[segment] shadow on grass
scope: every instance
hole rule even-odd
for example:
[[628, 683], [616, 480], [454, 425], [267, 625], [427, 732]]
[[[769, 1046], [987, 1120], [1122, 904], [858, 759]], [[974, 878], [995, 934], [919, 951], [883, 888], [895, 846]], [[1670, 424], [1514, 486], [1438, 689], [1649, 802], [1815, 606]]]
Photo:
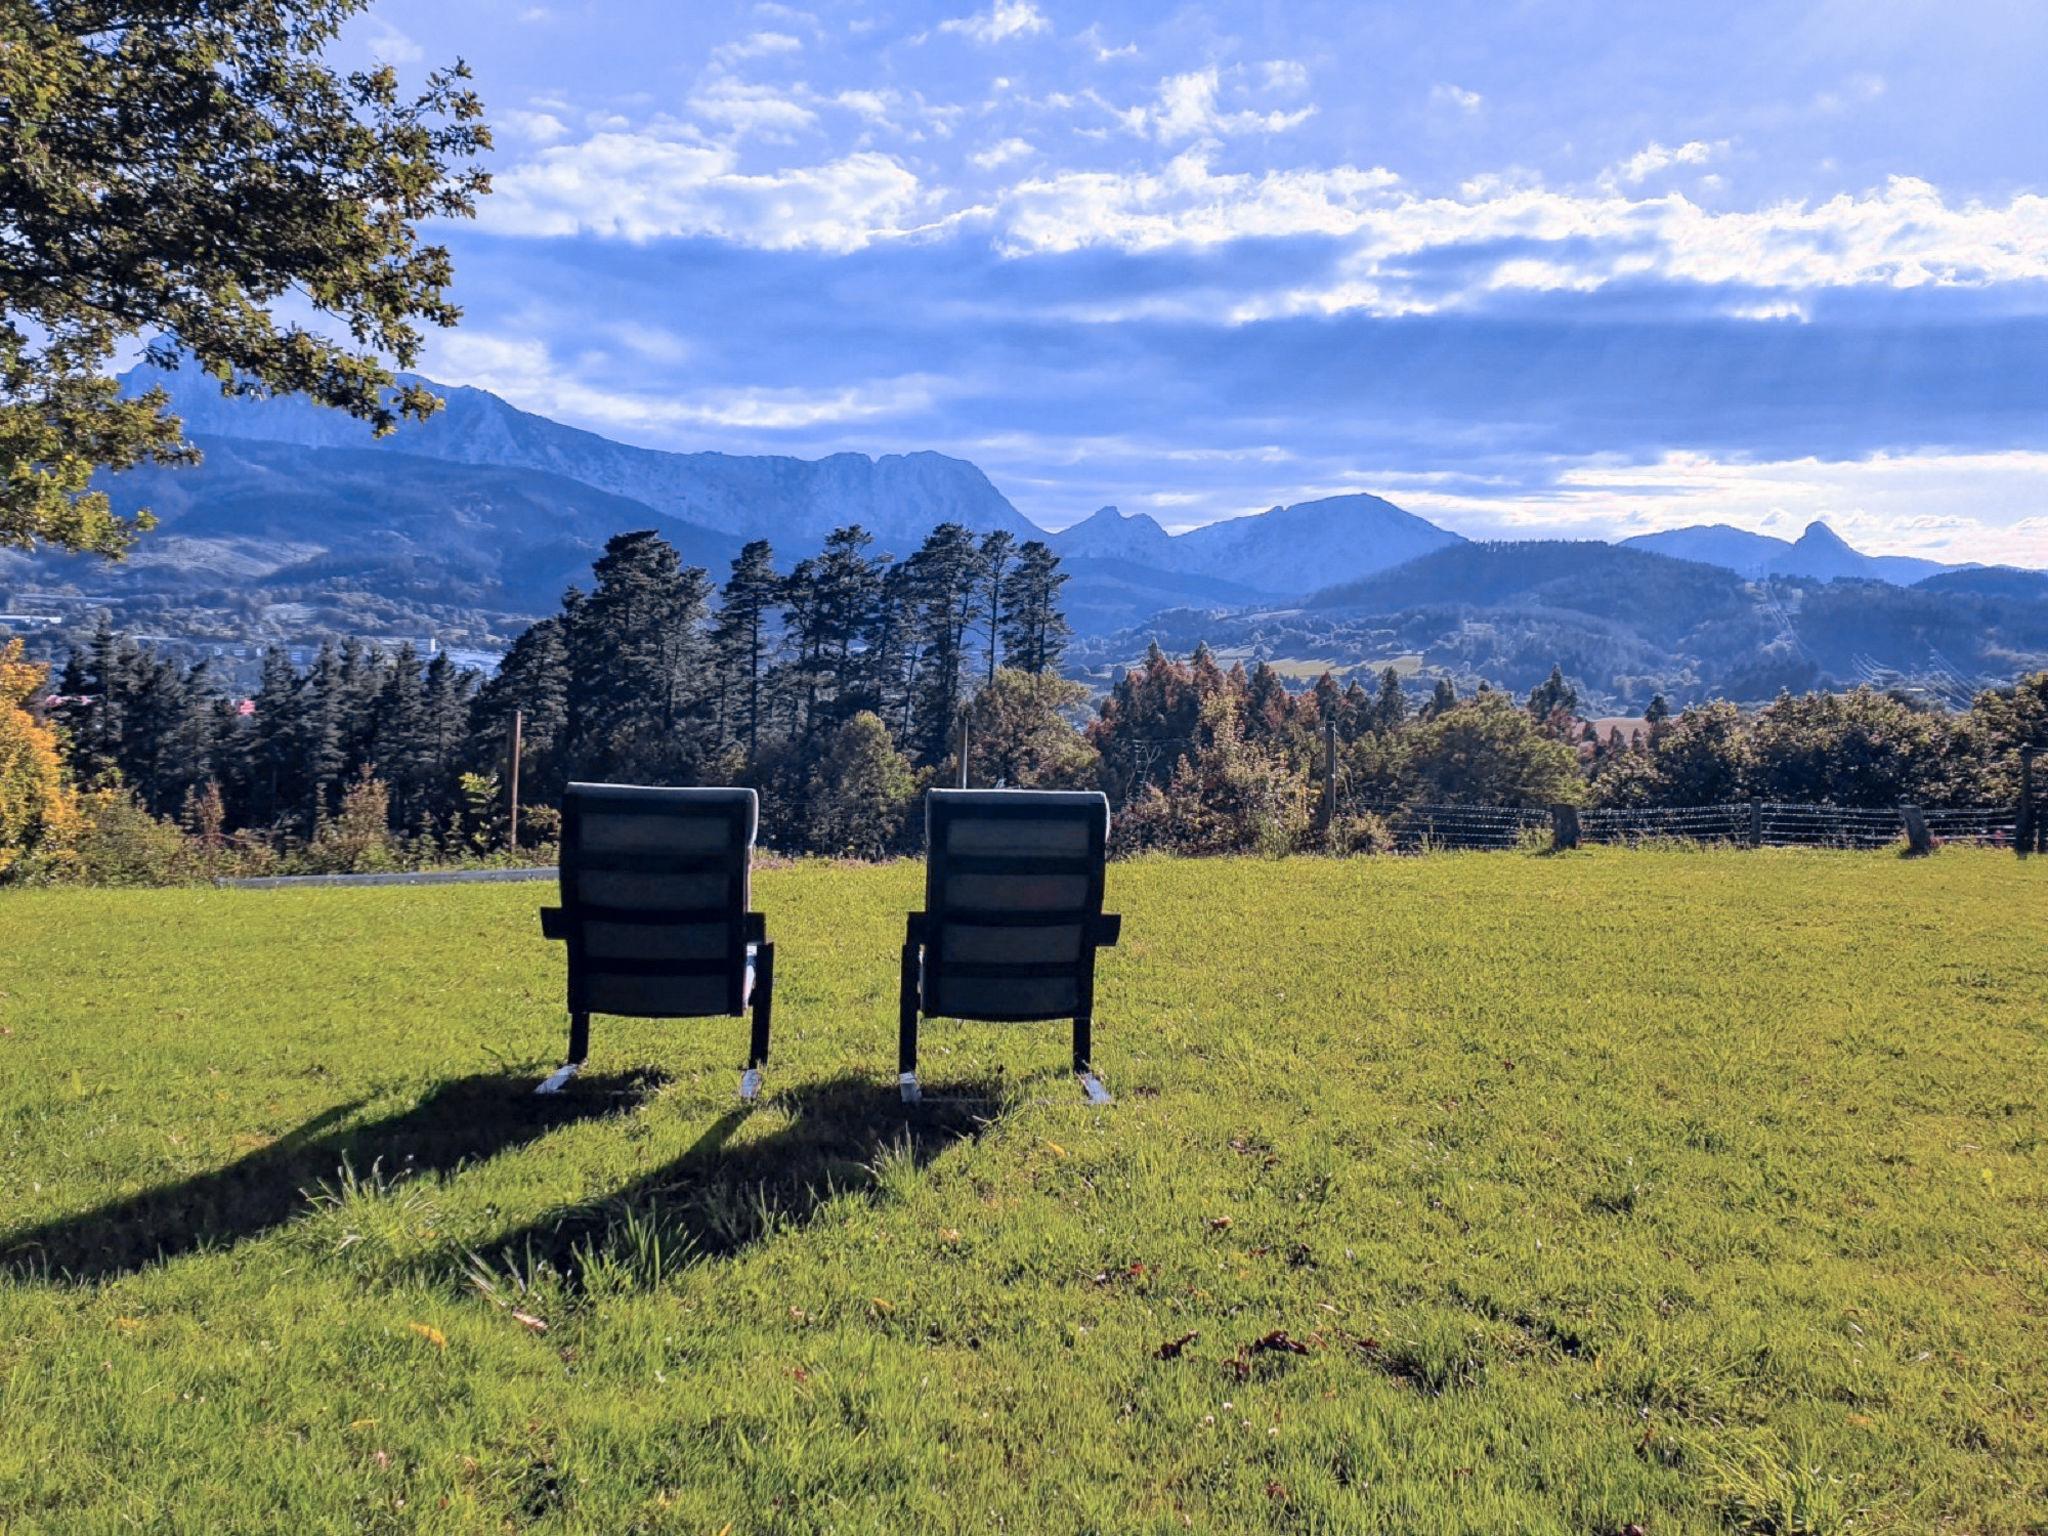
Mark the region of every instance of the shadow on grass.
[[[893, 1176], [925, 1167], [956, 1143], [973, 1139], [994, 1123], [1005, 1102], [1005, 1085], [982, 1081], [951, 1084], [916, 1107], [899, 1103], [894, 1083], [846, 1074], [821, 1082], [796, 1086], [759, 1105], [739, 1105], [720, 1117], [681, 1155], [601, 1200], [563, 1207], [474, 1247], [483, 1281], [499, 1275], [519, 1287], [555, 1278], [574, 1291], [603, 1283], [645, 1289], [685, 1266], [733, 1256], [778, 1232], [805, 1224], [826, 1201], [843, 1196], [878, 1201]], [[753, 1115], [779, 1112], [786, 1122], [771, 1133], [732, 1146], [734, 1137]]]
[[271, 1231], [307, 1211], [305, 1192], [334, 1177], [344, 1161], [361, 1171], [379, 1162], [388, 1176], [444, 1173], [536, 1139], [561, 1125], [631, 1110], [661, 1084], [660, 1074], [644, 1072], [582, 1079], [573, 1094], [537, 1098], [530, 1078], [484, 1073], [440, 1084], [411, 1109], [382, 1120], [350, 1123], [364, 1100], [329, 1108], [283, 1137], [226, 1166], [31, 1228], [0, 1233], [0, 1276], [86, 1283], [112, 1278], [190, 1252], [224, 1248]]

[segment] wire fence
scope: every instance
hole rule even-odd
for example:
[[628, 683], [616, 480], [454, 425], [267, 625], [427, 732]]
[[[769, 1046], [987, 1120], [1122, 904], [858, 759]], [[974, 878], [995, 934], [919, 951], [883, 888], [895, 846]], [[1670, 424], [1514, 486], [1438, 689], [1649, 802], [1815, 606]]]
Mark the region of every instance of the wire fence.
[[1563, 810], [1533, 806], [1497, 807], [1381, 802], [1355, 802], [1341, 808], [1348, 815], [1370, 814], [1384, 822], [1394, 851], [1501, 850], [1574, 843], [1629, 846], [1662, 843], [1715, 844], [1746, 847], [1880, 849], [1912, 841], [1909, 813], [1921, 816], [1926, 836], [1932, 842], [2014, 847], [2019, 821], [2016, 807], [1859, 808], [1825, 804], [1759, 801], [1668, 808]]

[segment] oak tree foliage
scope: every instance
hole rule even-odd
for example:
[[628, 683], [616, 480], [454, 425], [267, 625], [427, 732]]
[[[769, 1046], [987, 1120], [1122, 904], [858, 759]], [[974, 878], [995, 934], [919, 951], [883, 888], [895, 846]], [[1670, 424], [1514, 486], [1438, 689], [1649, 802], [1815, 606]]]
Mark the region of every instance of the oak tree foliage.
[[426, 418], [440, 403], [418, 382], [395, 387], [395, 371], [416, 364], [424, 325], [454, 325], [449, 251], [420, 235], [425, 220], [471, 216], [490, 182], [474, 158], [491, 145], [482, 107], [461, 62], [429, 74], [422, 90], [408, 95], [391, 67], [339, 73], [324, 54], [365, 0], [0, 0], [0, 547], [55, 548], [119, 556], [151, 522], [147, 513], [123, 520], [91, 482], [96, 471], [196, 460], [162, 389], [124, 399], [111, 369], [138, 342], [159, 366], [198, 365], [233, 395], [302, 394], [389, 433], [402, 418]]

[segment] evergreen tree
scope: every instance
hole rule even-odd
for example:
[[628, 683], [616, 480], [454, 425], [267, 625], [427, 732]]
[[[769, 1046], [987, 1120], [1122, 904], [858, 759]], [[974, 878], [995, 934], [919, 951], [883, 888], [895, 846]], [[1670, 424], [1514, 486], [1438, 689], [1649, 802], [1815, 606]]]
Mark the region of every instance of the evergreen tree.
[[812, 569], [813, 595], [810, 608], [815, 676], [823, 700], [813, 698], [813, 708], [822, 712], [811, 728], [830, 730], [862, 708], [871, 707], [874, 692], [858, 654], [875, 625], [886, 563], [866, 553], [874, 540], [865, 530], [856, 525], [833, 530]]
[[475, 676], [456, 665], [445, 650], [437, 650], [425, 670], [422, 692], [422, 738], [431, 766], [420, 789], [423, 796], [422, 814], [443, 825], [451, 821], [461, 800], [457, 776], [466, 745], [470, 695]]
[[520, 783], [522, 796], [528, 803], [549, 804], [557, 802], [567, 782], [564, 754], [569, 679], [564, 620], [558, 616], [539, 621], [515, 638], [496, 675], [484, 681], [471, 703], [471, 736], [469, 760], [479, 772], [509, 771], [515, 711], [522, 713]]
[[1407, 721], [1409, 710], [1400, 675], [1393, 667], [1387, 667], [1380, 675], [1378, 692], [1372, 708], [1372, 729], [1388, 735], [1399, 730]]
[[1291, 739], [1294, 713], [1294, 701], [1279, 673], [1268, 662], [1260, 660], [1245, 685], [1244, 735], [1246, 740], [1266, 746]]
[[1015, 537], [1009, 531], [997, 529], [984, 536], [979, 551], [983, 582], [987, 585], [982, 608], [986, 625], [986, 682], [993, 684], [998, 669], [1003, 640], [1004, 618], [1011, 601], [1009, 586], [1017, 556]]
[[936, 528], [909, 562], [911, 617], [918, 653], [912, 735], [918, 754], [925, 763], [937, 763], [947, 756], [963, 696], [969, 635], [982, 610], [985, 585], [979, 550], [970, 532], [958, 523], [945, 523]]
[[716, 734], [720, 747], [734, 742], [744, 746], [748, 765], [759, 761], [763, 678], [767, 669], [770, 628], [781, 585], [768, 541], [750, 541], [734, 560], [722, 594], [719, 615], [712, 642], [721, 709]]
[[74, 735], [73, 764], [79, 780], [88, 785], [98, 784], [119, 771], [126, 725], [127, 672], [133, 651], [112, 628], [110, 617], [102, 613], [93, 634], [82, 671], [66, 673], [64, 694], [86, 700], [72, 707], [63, 719]]
[[1547, 679], [1531, 691], [1526, 703], [1527, 712], [1534, 721], [1561, 739], [1566, 739], [1580, 700], [1576, 690], [1565, 678], [1559, 665], [1554, 665]]
[[1069, 578], [1059, 567], [1059, 558], [1043, 541], [1031, 540], [1018, 547], [1015, 568], [1005, 587], [1001, 639], [1006, 664], [1023, 672], [1057, 671], [1071, 631], [1060, 608], [1060, 591]]
[[253, 710], [249, 748], [248, 823], [260, 826], [283, 826], [294, 809], [305, 803], [300, 790], [305, 780], [301, 765], [301, 719], [303, 707], [297, 674], [283, 648], [271, 647], [263, 654], [260, 686], [252, 700]]
[[1456, 708], [1457, 698], [1455, 686], [1449, 678], [1440, 676], [1436, 679], [1430, 700], [1424, 711], [1423, 719], [1435, 719]]
[[565, 729], [572, 772], [606, 778], [645, 778], [654, 782], [687, 782], [706, 753], [697, 732], [708, 698], [708, 645], [701, 628], [710, 588], [702, 569], [684, 568], [674, 548], [651, 531], [622, 534], [611, 539], [594, 567], [594, 591], [576, 603], [568, 627], [570, 692]]

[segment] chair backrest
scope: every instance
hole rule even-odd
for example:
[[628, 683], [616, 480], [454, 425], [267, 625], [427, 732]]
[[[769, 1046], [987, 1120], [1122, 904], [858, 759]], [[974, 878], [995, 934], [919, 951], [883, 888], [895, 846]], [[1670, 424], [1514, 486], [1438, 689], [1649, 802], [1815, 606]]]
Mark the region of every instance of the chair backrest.
[[923, 993], [924, 1011], [956, 1017], [996, 1019], [1062, 1018], [1091, 1011], [1094, 961], [1093, 922], [1102, 912], [1109, 805], [1101, 793], [1015, 790], [934, 790], [927, 795], [927, 929]]
[[571, 783], [564, 797], [559, 872], [562, 904], [568, 925], [570, 1007], [574, 1010], [653, 1018], [740, 1013], [744, 1010], [751, 852], [758, 821], [758, 799], [753, 789], [677, 788]]

